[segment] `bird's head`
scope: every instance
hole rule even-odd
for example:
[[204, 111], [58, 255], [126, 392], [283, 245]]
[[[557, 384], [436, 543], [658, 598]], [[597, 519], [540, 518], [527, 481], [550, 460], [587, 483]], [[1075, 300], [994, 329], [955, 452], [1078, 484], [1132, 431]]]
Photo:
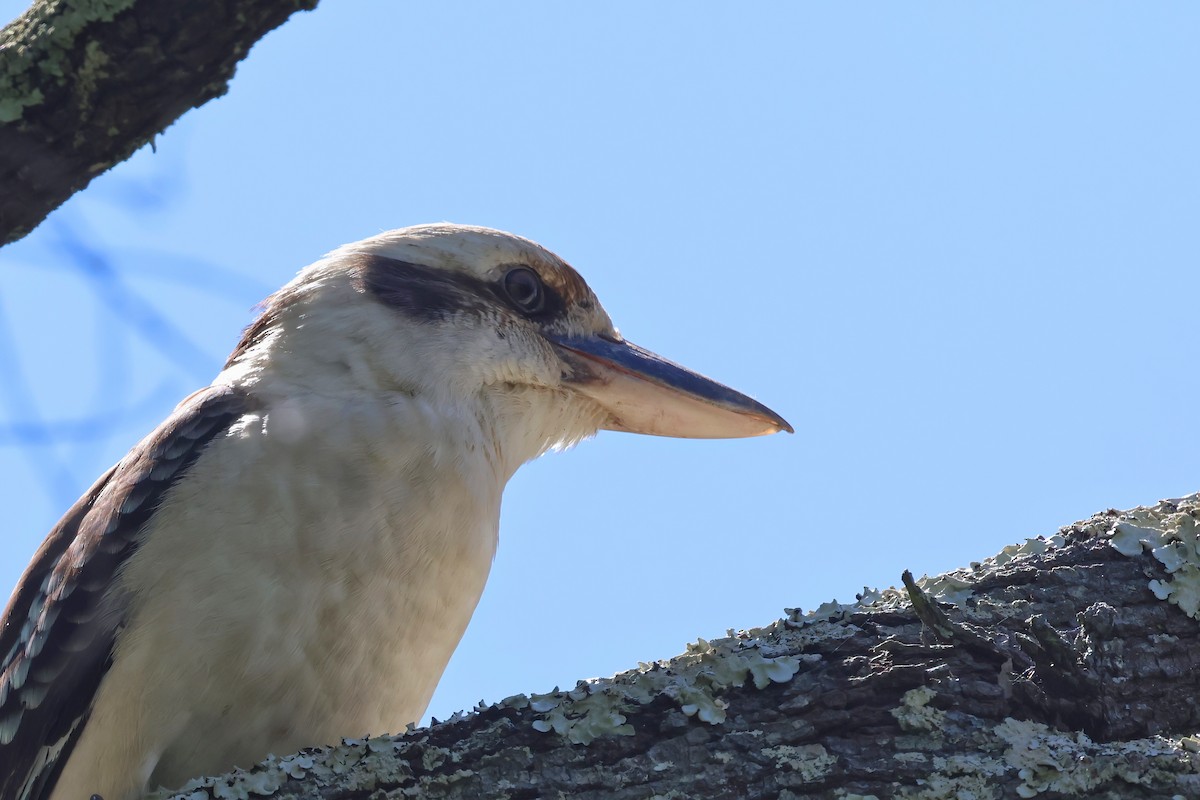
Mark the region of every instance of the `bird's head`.
[[600, 429], [687, 438], [735, 438], [793, 430], [783, 418], [755, 400], [624, 340], [584, 279], [568, 263], [532, 241], [493, 229], [437, 223], [400, 229], [341, 247], [305, 270], [269, 300], [262, 315], [246, 332], [227, 365], [227, 372], [246, 374], [285, 368], [288, 380], [314, 392], [365, 391], [398, 392], [450, 413], [484, 414], [495, 427], [520, 433], [524, 461], [552, 446], [577, 442]]

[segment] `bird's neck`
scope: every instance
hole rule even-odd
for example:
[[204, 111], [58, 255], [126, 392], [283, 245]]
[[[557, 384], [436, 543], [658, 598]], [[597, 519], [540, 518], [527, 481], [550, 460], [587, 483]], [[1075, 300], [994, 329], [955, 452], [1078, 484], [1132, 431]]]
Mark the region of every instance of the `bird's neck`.
[[497, 467], [507, 482], [521, 465], [551, 450], [566, 449], [596, 434], [604, 413], [581, 397], [539, 389], [502, 385], [483, 388], [467, 405], [476, 410], [481, 430], [485, 433], [496, 456]]

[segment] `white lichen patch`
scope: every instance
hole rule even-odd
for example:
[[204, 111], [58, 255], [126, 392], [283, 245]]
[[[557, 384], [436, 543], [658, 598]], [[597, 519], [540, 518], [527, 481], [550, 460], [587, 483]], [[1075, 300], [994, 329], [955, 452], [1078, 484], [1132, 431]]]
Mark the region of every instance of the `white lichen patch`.
[[931, 577], [924, 574], [916, 583], [929, 597], [938, 601], [961, 606], [973, 595], [974, 582], [965, 578], [961, 570]]
[[1148, 582], [1148, 588], [1160, 599], [1173, 603], [1195, 620], [1200, 617], [1200, 532], [1195, 515], [1200, 512], [1200, 495], [1193, 494], [1181, 499], [1161, 502], [1152, 508], [1140, 507], [1124, 513], [1113, 523], [1108, 533], [1110, 545], [1120, 553], [1132, 557], [1148, 550], [1170, 576], [1164, 580], [1155, 579]]
[[406, 770], [407, 766], [392, 757], [401, 745], [397, 737], [384, 736], [366, 739], [343, 739], [340, 744], [332, 747], [308, 750], [282, 758], [272, 755], [251, 770], [237, 770], [225, 776], [196, 778], [176, 790], [161, 789], [148, 795], [147, 800], [163, 800], [177, 795], [180, 800], [248, 800], [272, 795], [290, 779], [299, 780], [309, 777], [327, 781], [356, 769], [364, 776], [364, 784], [353, 788], [370, 791], [378, 781], [397, 781], [404, 776], [397, 770]]
[[[1137, 796], [1144, 796], [1147, 788], [1195, 786], [1200, 757], [1187, 749], [1186, 740], [1157, 737], [1114, 743], [1095, 743], [1082, 733], [1058, 731], [1043, 724], [1010, 719], [988, 728], [970, 727], [970, 744], [955, 755], [931, 755], [931, 771], [916, 780], [916, 786], [895, 784], [888, 796], [910, 800], [993, 800], [1014, 795], [1027, 798], [1042, 796], [1116, 799], [1128, 795], [1130, 786], [1142, 787]], [[895, 758], [909, 764], [911, 753], [898, 753]]]
[[1011, 768], [1015, 768], [1021, 781], [1016, 790], [1020, 797], [1031, 798], [1045, 792], [1086, 797], [1093, 791], [1115, 782], [1146, 786], [1166, 781], [1173, 775], [1194, 771], [1200, 764], [1186, 752], [1180, 741], [1157, 737], [1128, 742], [1096, 743], [1084, 734], [1059, 732], [1043, 724], [1009, 718], [992, 730], [1007, 746], [1003, 757]]
[[499, 706], [511, 708], [517, 710], [522, 710], [530, 706], [530, 697], [523, 694], [517, 694], [505, 698], [499, 702]]
[[543, 732], [554, 731], [571, 743], [585, 745], [602, 736], [615, 735], [634, 735], [634, 730], [620, 711], [627, 707], [627, 699], [622, 693], [609, 691], [600, 681], [581, 682], [577, 688], [552, 705], [545, 695], [537, 696], [544, 700], [531, 702], [532, 709], [545, 715], [532, 723], [534, 729]]
[[788, 769], [797, 773], [803, 782], [810, 783], [824, 779], [832, 770], [838, 759], [818, 743], [799, 746], [786, 745], [764, 748], [762, 753], [775, 761], [776, 767], [780, 769]]
[[848, 622], [853, 614], [865, 612], [891, 610], [907, 604], [907, 596], [904, 592], [891, 588], [881, 590], [864, 587], [863, 593], [852, 603], [841, 603], [835, 599], [821, 604], [814, 610], [806, 612], [801, 608], [784, 608], [785, 617], [769, 627], [751, 629], [748, 633], [754, 636], [771, 635], [780, 624], [788, 628], [804, 631], [808, 640], [814, 643], [830, 638], [848, 638], [861, 629]]
[[926, 685], [907, 691], [902, 697], [902, 704], [889, 712], [896, 718], [902, 730], [909, 732], [931, 731], [940, 730], [945, 722], [946, 713], [928, 704], [936, 695], [935, 691]]
[[981, 566], [999, 566], [1026, 557], [1042, 554], [1052, 549], [1063, 546], [1067, 540], [1060, 532], [1049, 537], [1039, 536], [1030, 538], [1019, 544], [1013, 544], [1004, 548], [996, 555], [982, 562]]
[[430, 745], [424, 749], [421, 754], [421, 762], [424, 769], [432, 771], [440, 767], [451, 755], [451, 751], [445, 748]]
[[806, 659], [800, 656], [768, 654], [766, 642], [742, 634], [709, 642], [703, 639], [688, 646], [687, 652], [671, 660], [641, 664], [638, 668], [608, 679], [581, 681], [573, 691], [532, 695], [528, 700], [531, 710], [543, 716], [533, 723], [534, 730], [545, 732], [553, 731], [572, 743], [586, 745], [603, 735], [633, 735], [634, 730], [624, 713], [657, 697], [670, 697], [685, 715], [713, 725], [725, 722], [728, 705], [718, 694], [729, 687], [740, 687], [750, 680], [757, 689], [791, 680]]
[[841, 621], [846, 619], [850, 614], [862, 610], [858, 602], [843, 604], [834, 599], [819, 605], [815, 610], [803, 615], [801, 622], [812, 623], [824, 621]]
[[[933, 756], [932, 761], [933, 771], [917, 781], [917, 787], [899, 787], [896, 796], [905, 800], [945, 800], [950, 797], [959, 800], [998, 800], [1003, 795], [996, 781], [1009, 769], [1003, 761], [982, 749], [976, 752], [966, 752], [951, 756]], [[996, 746], [998, 752], [1002, 747]]]

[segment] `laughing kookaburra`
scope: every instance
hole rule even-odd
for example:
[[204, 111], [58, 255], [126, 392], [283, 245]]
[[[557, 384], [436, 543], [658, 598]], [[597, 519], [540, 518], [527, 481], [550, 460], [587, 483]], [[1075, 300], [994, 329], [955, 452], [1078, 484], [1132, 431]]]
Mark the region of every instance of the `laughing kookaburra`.
[[400, 731], [420, 718], [480, 596], [496, 549], [502, 490], [519, 466], [555, 446], [570, 446], [602, 429], [681, 437], [745, 437], [792, 429], [781, 417], [752, 399], [625, 341], [582, 278], [564, 261], [531, 241], [490, 229], [442, 224], [396, 230], [341, 248], [309, 267], [270, 298], [211, 385], [193, 394], [88, 490], [48, 535], [12, 594], [0, 632], [0, 800], [133, 800], [148, 791], [349, 735]]

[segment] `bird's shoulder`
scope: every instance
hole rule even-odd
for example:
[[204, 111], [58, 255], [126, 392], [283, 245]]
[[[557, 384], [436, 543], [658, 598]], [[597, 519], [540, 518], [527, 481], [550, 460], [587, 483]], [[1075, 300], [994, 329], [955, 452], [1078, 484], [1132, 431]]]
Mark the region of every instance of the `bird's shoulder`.
[[31, 800], [47, 795], [80, 730], [109, 663], [114, 642], [123, 622], [127, 599], [115, 591], [117, 573], [139, 546], [143, 532], [170, 487], [189, 469], [209, 442], [222, 433], [249, 408], [249, 398], [243, 390], [213, 385], [186, 398], [166, 420], [94, 483], [49, 533], [18, 583], [0, 620], [0, 798]]

